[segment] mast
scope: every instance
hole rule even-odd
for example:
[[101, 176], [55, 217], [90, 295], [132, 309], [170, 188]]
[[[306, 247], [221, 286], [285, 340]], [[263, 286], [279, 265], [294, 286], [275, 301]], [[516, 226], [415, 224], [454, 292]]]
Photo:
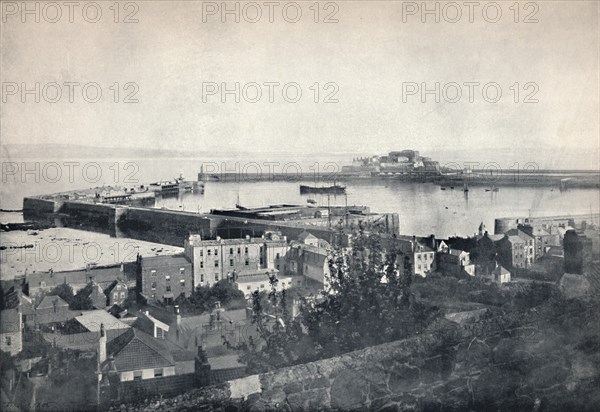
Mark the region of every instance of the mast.
[[331, 220], [330, 203], [330, 195], [328, 192], [327, 197], [328, 201], [327, 205], [328, 209], [328, 228], [331, 228]]

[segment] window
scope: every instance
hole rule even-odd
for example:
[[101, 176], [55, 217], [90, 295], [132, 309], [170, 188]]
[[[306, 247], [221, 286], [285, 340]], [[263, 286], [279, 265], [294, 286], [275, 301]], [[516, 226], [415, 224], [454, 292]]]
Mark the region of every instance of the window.
[[208, 256], [212, 255], [211, 254], [211, 250], [208, 250], [207, 253]]
[[214, 254], [216, 257], [218, 254], [218, 249], [215, 249]]
[[121, 298], [125, 298], [125, 292], [121, 292]]
[[230, 266], [234, 266], [234, 260], [232, 259], [230, 259], [229, 264], [230, 262]]
[[201, 248], [200, 253], [201, 258], [203, 255], [203, 251]]
[[247, 258], [245, 261], [245, 266], [249, 266], [249, 261]]
[[235, 253], [233, 252], [233, 248], [230, 248], [230, 254], [231, 254]]
[[200, 281], [203, 282], [204, 282], [204, 274], [201, 274], [200, 277]]
[[163, 375], [163, 370], [162, 368], [158, 368], [154, 370], [154, 377], [162, 377]]
[[134, 380], [141, 380], [142, 378], [142, 371], [135, 371], [134, 370], [133, 375]]
[[180, 268], [180, 275], [184, 275], [185, 273], [185, 268]]
[[247, 290], [251, 290], [251, 286], [247, 286]]
[[171, 279], [170, 275], [165, 275], [165, 279], [166, 281], [170, 281], [170, 277]]
[[245, 247], [244, 253], [247, 254], [248, 254], [248, 247]]
[[156, 289], [157, 284], [156, 282], [152, 282], [151, 285], [151, 289], [154, 290]]
[[167, 286], [166, 287], [166, 292], [171, 292], [171, 286], [169, 285]]
[[5, 340], [7, 346], [11, 346], [12, 344], [12, 338], [11, 336], [7, 336], [6, 335]]
[[220, 261], [216, 260], [214, 262], [214, 267], [219, 267], [219, 262]]
[[259, 261], [260, 265], [263, 265], [263, 257], [261, 256]]
[[240, 254], [241, 253], [241, 249], [239, 246], [237, 249], [237, 254]]
[[266, 287], [264, 286], [266, 285], [262, 284], [259, 286], [264, 289]]
[[279, 259], [280, 258], [280, 254], [278, 252], [276, 255], [276, 259]]
[[151, 276], [156, 276], [156, 270], [151, 270]]
[[185, 287], [185, 280], [183, 279], [180, 280], [180, 285], [181, 287]]
[[200, 263], [200, 268], [204, 268], [204, 263], [202, 260]]
[[219, 275], [217, 274], [215, 274], [215, 282], [218, 282], [219, 280]]
[[119, 295], [118, 292], [115, 292], [113, 295], [113, 297], [115, 300], [118, 299]]

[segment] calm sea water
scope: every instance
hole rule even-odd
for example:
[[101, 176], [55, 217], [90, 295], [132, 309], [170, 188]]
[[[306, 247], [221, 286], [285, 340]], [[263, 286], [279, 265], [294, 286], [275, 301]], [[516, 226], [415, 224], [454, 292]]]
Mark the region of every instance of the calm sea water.
[[[401, 234], [427, 235], [434, 233], [440, 237], [474, 234], [482, 221], [492, 233], [494, 218], [510, 216], [537, 216], [561, 214], [587, 214], [600, 212], [600, 192], [592, 189], [572, 189], [562, 192], [548, 188], [500, 188], [499, 192], [486, 192], [483, 187], [472, 187], [467, 198], [460, 189], [442, 191], [437, 185], [388, 181], [347, 183], [347, 196], [329, 197], [330, 205], [358, 204], [370, 206], [372, 211], [399, 213]], [[27, 159], [11, 161], [19, 167], [15, 175], [4, 173], [0, 193], [0, 205], [2, 209], [21, 209], [23, 197], [107, 185], [130, 187], [162, 179], [171, 179], [182, 173], [189, 179], [195, 179], [202, 164], [217, 173], [223, 170], [253, 173], [259, 170], [265, 173], [282, 171], [286, 166], [289, 173], [299, 170], [306, 181], [311, 182], [316, 176], [327, 176], [352, 160], [347, 155], [305, 156], [277, 154], [260, 158], [207, 157], [203, 159], [128, 159], [77, 160], [73, 166], [65, 165], [70, 160], [58, 159], [54, 161]], [[316, 195], [300, 196], [298, 182], [245, 182], [241, 183], [208, 182], [204, 194], [187, 193], [175, 198], [158, 199], [157, 206], [181, 210], [206, 212], [214, 208], [234, 208], [237, 201], [248, 208], [280, 203], [305, 204], [309, 197], [323, 205], [327, 205], [328, 197]], [[268, 165], [274, 158], [278, 163]], [[56, 170], [62, 173], [58, 179]]]

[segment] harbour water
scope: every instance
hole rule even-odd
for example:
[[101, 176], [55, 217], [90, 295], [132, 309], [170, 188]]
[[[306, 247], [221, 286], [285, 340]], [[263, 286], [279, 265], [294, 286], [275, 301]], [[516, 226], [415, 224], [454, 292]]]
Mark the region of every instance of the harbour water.
[[[561, 192], [558, 188], [512, 187], [501, 187], [498, 192], [486, 191], [484, 187], [471, 187], [467, 197], [461, 187], [441, 191], [438, 185], [402, 182], [393, 179], [374, 181], [368, 180], [343, 182], [347, 187], [346, 196], [300, 195], [299, 189], [300, 181], [292, 182], [280, 181], [274, 182], [243, 179], [241, 182], [207, 182], [204, 193], [185, 193], [169, 198], [157, 198], [156, 206], [192, 212], [207, 212], [215, 208], [234, 208], [237, 203], [247, 207], [257, 207], [272, 204], [305, 204], [309, 198], [321, 205], [350, 205], [357, 204], [369, 206], [373, 211], [398, 213], [400, 218], [400, 230], [402, 234], [428, 235], [434, 233], [439, 237], [472, 235], [482, 221], [491, 232], [495, 218], [509, 216], [537, 216], [598, 213], [600, 209], [600, 197], [597, 189], [571, 189]], [[69, 170], [65, 165], [70, 159], [55, 159], [62, 176], [55, 180], [49, 160], [37, 161], [31, 158], [12, 160], [20, 170], [14, 175], [4, 176], [0, 192], [0, 209], [21, 209], [23, 197], [108, 185], [130, 187], [163, 179], [172, 179], [181, 173], [189, 179], [195, 179], [202, 164], [222, 169], [255, 172], [257, 165], [266, 174], [270, 168], [279, 173], [288, 163], [300, 168], [304, 182], [313, 184], [315, 175], [320, 180], [351, 160], [351, 155], [297, 156], [281, 157], [268, 156], [248, 158], [207, 157], [203, 159], [86, 159], [76, 160], [77, 166]], [[13, 214], [1, 214], [0, 219], [4, 222], [19, 218]], [[265, 165], [273, 159], [279, 159], [273, 166]], [[25, 175], [19, 173], [26, 169], [35, 171]]]

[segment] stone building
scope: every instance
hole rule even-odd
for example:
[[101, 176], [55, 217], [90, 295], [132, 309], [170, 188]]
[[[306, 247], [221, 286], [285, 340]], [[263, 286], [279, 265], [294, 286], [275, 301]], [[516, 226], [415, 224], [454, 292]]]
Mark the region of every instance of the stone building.
[[150, 301], [157, 301], [167, 304], [171, 304], [179, 295], [189, 296], [193, 293], [194, 286], [191, 261], [187, 259], [187, 256], [167, 256], [139, 257], [138, 261], [139, 267], [137, 285], [138, 292], [145, 298]]
[[215, 240], [202, 240], [200, 235], [190, 235], [185, 242], [185, 254], [192, 263], [193, 270], [194, 286], [208, 286], [224, 279], [232, 280], [247, 273], [255, 274], [263, 270], [282, 270], [284, 263], [284, 258], [289, 248], [286, 237], [280, 237], [273, 233], [269, 233], [260, 238], [253, 238], [249, 236], [239, 239], [223, 239], [219, 237]]

